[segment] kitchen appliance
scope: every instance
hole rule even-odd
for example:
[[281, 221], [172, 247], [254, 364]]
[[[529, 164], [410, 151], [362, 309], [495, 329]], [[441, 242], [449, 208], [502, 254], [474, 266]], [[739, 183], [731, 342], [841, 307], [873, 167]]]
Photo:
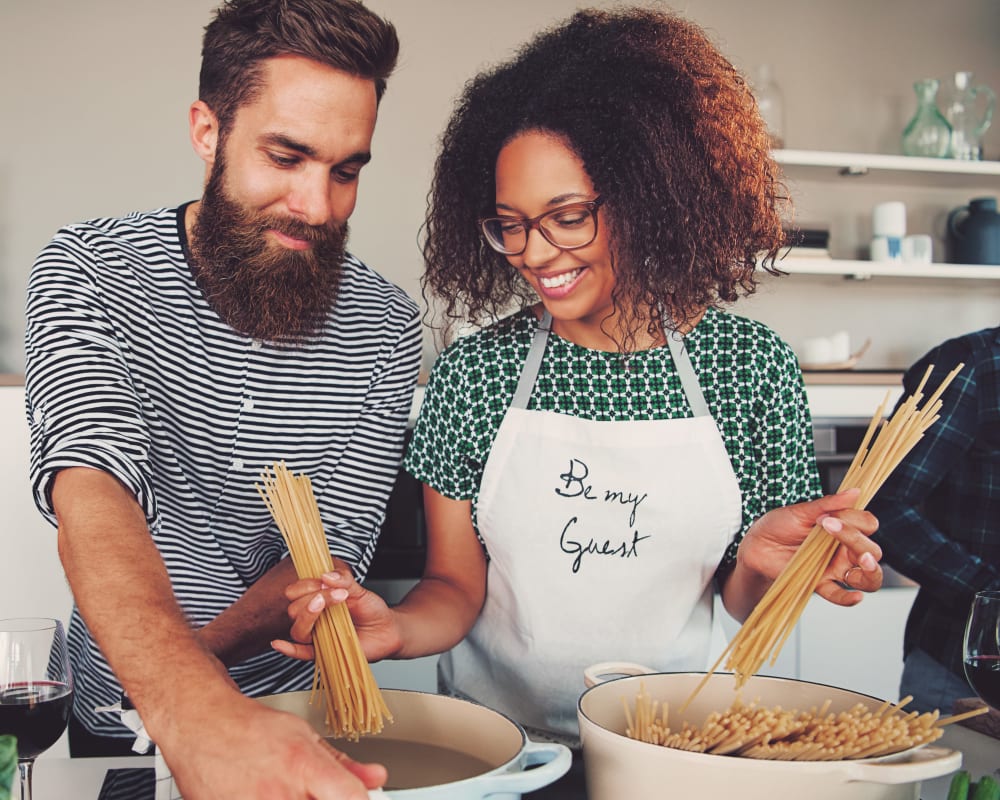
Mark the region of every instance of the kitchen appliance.
[[[484, 706], [452, 697], [413, 691], [382, 689], [383, 695], [394, 718], [378, 735], [361, 737], [357, 743], [339, 739], [330, 743], [356, 760], [382, 762], [390, 772], [386, 792], [372, 792], [372, 797], [386, 797], [392, 800], [475, 800], [489, 796], [497, 800], [516, 800], [524, 793], [546, 786], [561, 777], [571, 766], [571, 751], [562, 744], [529, 742], [523, 728], [508, 717]], [[300, 691], [259, 698], [268, 707], [293, 713], [307, 720], [321, 733], [325, 731], [323, 702], [310, 704], [311, 691]]]
[[813, 438], [817, 464], [824, 494], [831, 494], [837, 491], [850, 465], [862, 442], [870, 421], [851, 418], [818, 417], [813, 419]]
[[[934, 745], [926, 745], [881, 758], [834, 761], [772, 761], [690, 752], [637, 741], [626, 736], [625, 703], [631, 707], [641, 689], [660, 702], [669, 704], [671, 728], [679, 727], [684, 719], [699, 727], [709, 712], [726, 710], [735, 699], [733, 676], [716, 672], [683, 713], [679, 710], [704, 677], [704, 673], [652, 673], [638, 664], [608, 664], [592, 666], [585, 675], [589, 687], [580, 697], [578, 712], [590, 800], [618, 800], [625, 798], [668, 800], [697, 797], [709, 800], [738, 797], [742, 800], [773, 800], [777, 798], [808, 798], [812, 800], [919, 800], [920, 781], [949, 774], [961, 767], [962, 753]], [[845, 710], [860, 702], [875, 710], [883, 701], [857, 693], [824, 685], [789, 679], [753, 676], [742, 690], [745, 703], [757, 699], [762, 706], [809, 710], [831, 700], [830, 712]], [[601, 678], [610, 673], [624, 676], [601, 682]]]

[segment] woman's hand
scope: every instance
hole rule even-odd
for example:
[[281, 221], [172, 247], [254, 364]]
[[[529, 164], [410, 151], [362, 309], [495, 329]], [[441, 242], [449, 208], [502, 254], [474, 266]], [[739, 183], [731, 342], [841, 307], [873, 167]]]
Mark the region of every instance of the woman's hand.
[[756, 521], [741, 542], [737, 558], [738, 563], [768, 582], [775, 579], [795, 553], [814, 526], [818, 524], [840, 543], [816, 590], [817, 594], [838, 605], [852, 606], [862, 600], [861, 592], [876, 591], [882, 586], [883, 574], [878, 562], [882, 557], [881, 549], [870, 538], [878, 528], [877, 518], [867, 511], [855, 509], [859, 490], [853, 489], [811, 501], [772, 510]]
[[317, 579], [301, 579], [289, 585], [284, 593], [289, 601], [288, 614], [292, 622], [290, 633], [291, 641], [274, 640], [271, 644], [274, 649], [290, 657], [302, 660], [312, 660], [315, 656], [312, 640], [314, 628], [324, 609], [345, 602], [353, 620], [363, 652], [370, 663], [392, 655], [399, 649], [400, 639], [392, 611], [380, 596], [362, 587], [353, 577], [347, 565], [339, 564], [340, 568]]

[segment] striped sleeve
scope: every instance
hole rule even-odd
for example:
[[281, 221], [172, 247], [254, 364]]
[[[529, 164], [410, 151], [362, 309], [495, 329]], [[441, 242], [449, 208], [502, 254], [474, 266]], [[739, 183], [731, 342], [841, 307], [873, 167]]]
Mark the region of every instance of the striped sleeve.
[[155, 499], [148, 473], [145, 469], [149, 448], [149, 432], [143, 421], [140, 402], [132, 388], [130, 372], [95, 285], [81, 265], [94, 259], [81, 235], [65, 229], [40, 254], [28, 285], [26, 357], [32, 368], [26, 374], [27, 415], [31, 436], [31, 481], [36, 503], [47, 520], [56, 524], [49, 494], [53, 477], [60, 469], [76, 466], [94, 467], [111, 473], [133, 492], [149, 521], [156, 519]]

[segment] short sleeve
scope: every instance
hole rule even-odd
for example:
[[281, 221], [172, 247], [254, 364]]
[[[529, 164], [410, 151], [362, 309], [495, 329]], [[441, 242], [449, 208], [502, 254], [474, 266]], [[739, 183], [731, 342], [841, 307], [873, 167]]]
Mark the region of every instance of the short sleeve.
[[458, 342], [444, 351], [435, 362], [423, 398], [411, 441], [404, 462], [404, 468], [416, 478], [447, 497], [464, 500], [472, 498], [477, 491], [483, 464], [473, 449], [475, 439], [470, 400], [471, 395], [464, 367], [462, 342]]

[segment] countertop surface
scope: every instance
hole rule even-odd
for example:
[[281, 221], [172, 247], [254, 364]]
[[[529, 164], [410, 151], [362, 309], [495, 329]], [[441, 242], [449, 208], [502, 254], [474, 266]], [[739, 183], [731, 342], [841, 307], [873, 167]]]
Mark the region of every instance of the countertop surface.
[[[73, 759], [54, 757], [43, 757], [35, 763], [34, 800], [162, 800], [155, 793], [154, 757], [149, 756], [130, 758], [117, 758]], [[963, 769], [967, 769], [975, 779], [989, 772], [1000, 777], [1000, 741], [957, 724], [946, 727], [944, 736], [936, 744], [963, 751]], [[921, 800], [946, 800], [951, 775], [924, 782], [921, 787]], [[148, 793], [144, 795], [136, 786], [141, 777]], [[113, 780], [105, 781], [107, 775], [118, 780], [119, 787], [110, 786]]]

